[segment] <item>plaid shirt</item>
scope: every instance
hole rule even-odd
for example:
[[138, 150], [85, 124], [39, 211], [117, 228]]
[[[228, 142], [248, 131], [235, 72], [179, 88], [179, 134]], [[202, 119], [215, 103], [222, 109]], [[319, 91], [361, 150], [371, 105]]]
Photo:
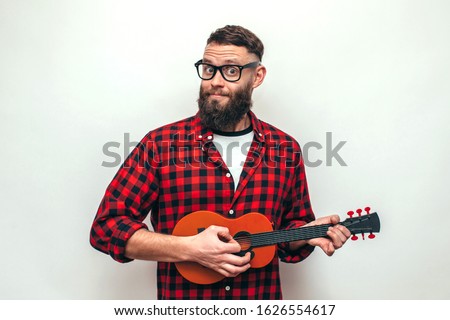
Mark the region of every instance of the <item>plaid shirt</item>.
[[[120, 262], [131, 262], [124, 254], [126, 241], [140, 228], [147, 228], [143, 221], [151, 211], [150, 219], [155, 232], [170, 234], [178, 220], [193, 211], [204, 210], [216, 212], [228, 218], [237, 218], [249, 212], [258, 212], [265, 215], [273, 224], [275, 230], [298, 227], [314, 219], [309, 197], [300, 146], [293, 138], [274, 127], [258, 119], [250, 112], [252, 127], [255, 134], [245, 162], [238, 186], [235, 192], [233, 179], [213, 142], [214, 138], [213, 132], [202, 126], [197, 115], [149, 132], [130, 154], [109, 185], [100, 205], [91, 230], [91, 245]], [[252, 268], [234, 278], [227, 278], [210, 285], [198, 285], [185, 280], [178, 272], [173, 263], [158, 262], [157, 274], [158, 290], [158, 299], [282, 299], [279, 271], [279, 260], [290, 263], [298, 262], [306, 258], [314, 248], [308, 245], [295, 252], [288, 251], [288, 243], [279, 244], [276, 256], [265, 268]]]

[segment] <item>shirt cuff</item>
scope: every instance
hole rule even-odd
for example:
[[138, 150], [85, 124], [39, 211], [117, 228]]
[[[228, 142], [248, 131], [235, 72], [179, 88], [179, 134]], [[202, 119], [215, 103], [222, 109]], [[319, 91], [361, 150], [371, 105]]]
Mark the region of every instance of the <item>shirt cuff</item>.
[[[285, 243], [280, 243], [278, 246], [278, 253], [280, 260], [286, 263], [297, 263], [307, 258], [313, 251], [315, 247], [307, 244], [301, 247], [294, 251], [290, 250], [290, 246], [289, 241]], [[306, 222], [298, 220], [293, 220], [283, 229], [287, 230], [291, 229], [298, 228], [306, 224]]]
[[126, 257], [125, 254], [125, 249], [126, 243], [137, 230], [144, 228], [148, 230], [147, 224], [141, 222], [137, 222], [129, 220], [125, 220], [120, 222], [115, 230], [112, 235], [111, 240], [109, 247], [109, 253], [112, 258], [117, 261], [123, 263], [130, 262], [134, 260]]

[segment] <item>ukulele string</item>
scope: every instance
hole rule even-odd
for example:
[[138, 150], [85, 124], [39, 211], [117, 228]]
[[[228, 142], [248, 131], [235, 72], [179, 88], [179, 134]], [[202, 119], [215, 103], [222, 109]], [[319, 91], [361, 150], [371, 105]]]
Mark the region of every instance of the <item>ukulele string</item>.
[[307, 227], [295, 229], [279, 230], [259, 233], [236, 237], [235, 239], [237, 242], [252, 246], [253, 247], [257, 247], [270, 245], [283, 242], [288, 242], [298, 240], [304, 240], [313, 238], [322, 237], [326, 236], [326, 232], [331, 225], [329, 224], [324, 225]]

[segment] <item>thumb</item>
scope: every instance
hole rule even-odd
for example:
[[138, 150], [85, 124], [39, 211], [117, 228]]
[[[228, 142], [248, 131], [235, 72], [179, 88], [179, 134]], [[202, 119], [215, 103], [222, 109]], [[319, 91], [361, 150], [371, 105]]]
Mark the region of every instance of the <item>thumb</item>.
[[228, 242], [232, 240], [233, 238], [230, 233], [228, 228], [215, 226], [214, 229], [215, 232], [218, 238], [224, 242]]
[[235, 241], [230, 233], [228, 228], [224, 227], [215, 226], [214, 225], [213, 230], [216, 234], [217, 238], [224, 243], [228, 245], [230, 245], [230, 249], [233, 250], [240, 250], [240, 246], [237, 241]]
[[238, 252], [242, 249], [241, 248], [240, 244], [236, 241], [230, 233], [228, 228], [224, 227], [219, 227], [221, 228], [217, 230], [217, 236], [224, 244], [227, 247], [227, 251], [232, 252]]
[[330, 221], [332, 224], [336, 224], [340, 222], [340, 218], [339, 215], [331, 215], [330, 217]]

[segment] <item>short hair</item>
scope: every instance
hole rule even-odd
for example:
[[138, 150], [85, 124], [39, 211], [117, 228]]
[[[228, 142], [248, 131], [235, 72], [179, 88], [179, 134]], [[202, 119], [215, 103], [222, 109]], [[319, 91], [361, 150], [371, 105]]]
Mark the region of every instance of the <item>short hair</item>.
[[247, 29], [240, 26], [232, 25], [227, 25], [224, 27], [218, 29], [211, 33], [207, 41], [207, 45], [214, 42], [215, 43], [223, 45], [232, 45], [244, 47], [248, 50], [249, 53], [253, 53], [258, 57], [261, 62], [264, 51], [264, 46], [262, 42], [254, 33]]

